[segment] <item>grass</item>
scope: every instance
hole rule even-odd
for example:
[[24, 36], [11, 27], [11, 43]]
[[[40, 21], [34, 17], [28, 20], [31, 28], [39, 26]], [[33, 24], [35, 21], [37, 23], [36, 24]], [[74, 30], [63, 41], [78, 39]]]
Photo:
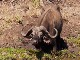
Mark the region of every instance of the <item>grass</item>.
[[28, 60], [64, 60], [64, 58], [68, 59], [67, 58], [73, 59], [77, 57], [76, 56], [75, 54], [68, 51], [69, 50], [63, 50], [56, 53], [59, 55], [54, 55], [41, 52], [43, 51], [33, 50], [27, 50], [23, 48], [0, 48], [0, 60], [10, 60], [14, 59], [18, 60], [22, 59], [21, 60], [25, 59]]
[[[28, 50], [23, 48], [14, 48], [10, 47], [12, 48], [0, 48], [0, 60], [79, 60], [80, 58], [80, 52], [79, 50], [76, 54], [75, 51], [73, 52], [69, 50], [62, 50], [57, 52], [56, 55], [53, 53], [50, 54], [42, 52], [43, 51], [35, 50], [31, 50], [33, 49]], [[76, 38], [70, 37], [67, 41], [69, 42], [67, 43], [72, 43], [76, 45], [76, 47], [80, 48], [80, 38]]]
[[13, 58], [17, 59], [21, 59], [26, 58], [27, 59], [31, 59], [33, 55], [31, 54], [29, 53], [31, 52], [24, 50], [26, 49], [20, 48], [15, 48], [17, 49], [13, 48], [0, 48], [0, 60], [4, 60], [8, 59], [6, 60]]
[[77, 38], [71, 37], [68, 39], [68, 42], [72, 43], [79, 47], [80, 47], [80, 37]]
[[40, 0], [32, 0], [33, 4], [34, 7], [37, 8], [40, 6]]

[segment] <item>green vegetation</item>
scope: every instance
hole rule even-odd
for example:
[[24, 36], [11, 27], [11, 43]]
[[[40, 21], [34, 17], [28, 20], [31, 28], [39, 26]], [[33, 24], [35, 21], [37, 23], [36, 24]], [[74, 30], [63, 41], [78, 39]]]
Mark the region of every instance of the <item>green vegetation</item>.
[[76, 54], [72, 53], [71, 52], [67, 50], [63, 50], [58, 52], [57, 53], [56, 55], [44, 53], [40, 51], [36, 50], [28, 50], [21, 48], [0, 48], [0, 60], [13, 60], [11, 59], [20, 60], [25, 60], [23, 59], [30, 60], [60, 60], [69, 59], [67, 58], [71, 59], [75, 59], [77, 57]]
[[36, 57], [32, 55], [29, 51], [30, 50], [26, 50], [21, 48], [0, 48], [0, 60], [4, 60], [15, 59], [21, 59], [25, 58], [30, 60], [34, 57]]
[[76, 46], [80, 47], [80, 37], [77, 38], [71, 37], [68, 39], [68, 43], [69, 42], [76, 45]]
[[[79, 60], [80, 59], [80, 38], [73, 38], [73, 37], [70, 38], [66, 40], [69, 41], [67, 42], [69, 45], [70, 46], [68, 50], [63, 50], [56, 52], [56, 54], [53, 53], [53, 52], [49, 54], [48, 53], [44, 53], [44, 52], [38, 50], [32, 50], [31, 48], [30, 50], [24, 49], [24, 48], [0, 48], [0, 60]], [[74, 50], [74, 48], [76, 49], [78, 47], [79, 49], [77, 49], [77, 53], [76, 50]], [[75, 45], [75, 46], [74, 45]], [[73, 46], [74, 46], [74, 47]], [[74, 51], [73, 50], [74, 50]]]

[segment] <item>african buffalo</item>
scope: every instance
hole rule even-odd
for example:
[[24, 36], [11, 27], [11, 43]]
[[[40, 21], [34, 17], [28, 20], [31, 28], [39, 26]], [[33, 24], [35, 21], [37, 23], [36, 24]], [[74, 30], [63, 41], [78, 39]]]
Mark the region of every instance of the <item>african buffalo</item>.
[[54, 7], [56, 6], [48, 6], [50, 7], [46, 8], [45, 12], [43, 13], [39, 20], [39, 24], [30, 28], [27, 33], [22, 33], [24, 32], [20, 33], [25, 37], [30, 36], [32, 39], [33, 43], [35, 46], [35, 47], [46, 51], [47, 50], [51, 50], [49, 49], [53, 50], [52, 49], [55, 51], [60, 50], [58, 49], [62, 49], [60, 43], [61, 45], [61, 41], [60, 34], [62, 30], [63, 23], [60, 11], [58, 6]]

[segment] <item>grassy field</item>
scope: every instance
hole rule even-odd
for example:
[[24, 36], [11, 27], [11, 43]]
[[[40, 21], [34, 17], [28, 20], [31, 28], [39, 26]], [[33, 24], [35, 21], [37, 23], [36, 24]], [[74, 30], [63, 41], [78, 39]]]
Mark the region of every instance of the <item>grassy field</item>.
[[[48, 54], [48, 53], [45, 53], [41, 51], [38, 51], [38, 50], [32, 50], [32, 49], [27, 50], [27, 49], [24, 49], [24, 48], [0, 48], [0, 60], [79, 60], [80, 59], [80, 38], [70, 38], [68, 39], [68, 43], [69, 43], [69, 49], [68, 50], [61, 50], [61, 51], [59, 51], [55, 54], [53, 53]], [[77, 48], [78, 47], [78, 49]], [[72, 43], [73, 43], [73, 44]], [[71, 44], [72, 44], [72, 45]], [[74, 49], [75, 48], [75, 49]]]

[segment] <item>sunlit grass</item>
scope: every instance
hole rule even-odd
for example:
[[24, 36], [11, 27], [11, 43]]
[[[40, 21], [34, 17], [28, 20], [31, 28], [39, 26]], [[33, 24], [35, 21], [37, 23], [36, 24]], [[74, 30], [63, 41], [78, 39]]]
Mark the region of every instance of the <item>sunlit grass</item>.
[[75, 44], [79, 47], [80, 47], [80, 37], [77, 38], [71, 37], [68, 39], [68, 42]]
[[19, 59], [23, 60], [24, 58], [30, 60], [38, 60], [40, 59], [45, 60], [46, 59], [51, 60], [55, 60], [53, 59], [58, 60], [59, 59], [63, 60], [64, 58], [68, 58], [72, 59], [76, 58], [76, 55], [75, 54], [70, 52], [71, 51], [66, 50], [62, 50], [56, 53], [58, 54], [56, 55], [45, 53], [41, 52], [43, 51], [33, 50], [27, 50], [23, 48], [0, 48], [0, 60], [7, 60], [11, 59], [9, 60], [15, 59]]

